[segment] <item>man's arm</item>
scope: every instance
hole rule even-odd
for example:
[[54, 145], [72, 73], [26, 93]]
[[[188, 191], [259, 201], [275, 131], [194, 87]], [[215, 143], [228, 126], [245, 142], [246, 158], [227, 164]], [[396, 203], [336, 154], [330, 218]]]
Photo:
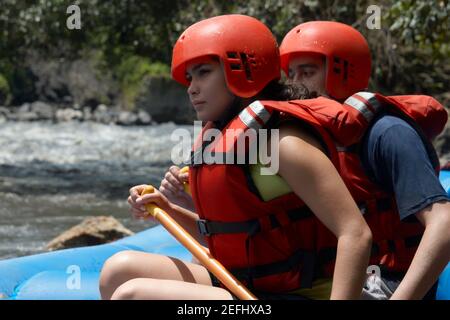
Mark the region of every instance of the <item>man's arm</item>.
[[415, 256], [403, 280], [390, 299], [422, 299], [435, 282], [450, 260], [450, 202], [439, 202], [433, 204], [415, 215], [425, 227], [425, 231]]

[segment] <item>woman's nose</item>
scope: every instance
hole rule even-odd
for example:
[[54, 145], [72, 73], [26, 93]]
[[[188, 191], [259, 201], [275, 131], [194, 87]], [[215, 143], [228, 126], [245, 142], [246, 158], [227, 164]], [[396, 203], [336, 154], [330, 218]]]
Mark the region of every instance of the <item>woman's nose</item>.
[[198, 90], [198, 86], [194, 80], [193, 79], [190, 83], [187, 91], [189, 95], [194, 95], [198, 94], [199, 88]]

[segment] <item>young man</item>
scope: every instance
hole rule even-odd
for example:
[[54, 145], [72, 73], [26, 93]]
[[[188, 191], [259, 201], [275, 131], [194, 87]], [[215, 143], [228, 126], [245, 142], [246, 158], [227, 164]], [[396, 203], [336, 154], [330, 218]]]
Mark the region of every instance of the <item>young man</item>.
[[[358, 144], [355, 152], [367, 178], [393, 197], [401, 223], [410, 224], [419, 222], [424, 226], [423, 235], [415, 245], [410, 245], [414, 252], [406, 267], [398, 267], [402, 262], [391, 260], [390, 265], [382, 269], [382, 277], [376, 285], [368, 282], [365, 292], [366, 298], [417, 299], [434, 298], [433, 286], [450, 259], [450, 207], [449, 198], [439, 181], [435, 168], [439, 164], [434, 150], [431, 144], [414, 124], [399, 117], [384, 113], [377, 114], [372, 110], [366, 110], [371, 119], [369, 127], [365, 135]], [[370, 50], [364, 37], [355, 29], [342, 23], [322, 21], [299, 24], [286, 35], [280, 47], [282, 68], [290, 78], [303, 84], [312, 92], [342, 102], [354, 94], [367, 89], [370, 75], [371, 65]], [[389, 251], [403, 250], [408, 243], [390, 243]], [[358, 108], [358, 100], [354, 106]], [[396, 265], [397, 268], [388, 268]]]

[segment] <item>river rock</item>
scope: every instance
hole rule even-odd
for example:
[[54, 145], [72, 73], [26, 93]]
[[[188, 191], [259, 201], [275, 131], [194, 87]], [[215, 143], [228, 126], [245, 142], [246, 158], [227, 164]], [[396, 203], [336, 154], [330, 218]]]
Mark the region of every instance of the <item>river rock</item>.
[[30, 106], [31, 111], [37, 114], [38, 118], [42, 120], [49, 120], [53, 119], [54, 111], [52, 106], [43, 102], [39, 101], [35, 101], [37, 102], [33, 102]]
[[35, 121], [39, 119], [38, 115], [34, 112], [19, 112], [18, 114], [17, 112], [16, 119], [19, 121]]
[[108, 243], [133, 234], [134, 233], [123, 226], [123, 225], [114, 218], [110, 216], [100, 216], [96, 217], [91, 217], [84, 220], [79, 224], [64, 232], [52, 240], [47, 244], [46, 249], [50, 251], [76, 247], [89, 246]]
[[[96, 57], [96, 51], [87, 52], [81, 57], [77, 59], [62, 58], [58, 60], [49, 58], [36, 51], [30, 50], [27, 55], [26, 61], [26, 65], [30, 67], [31, 71], [36, 79], [34, 82], [37, 99], [43, 101], [54, 103], [59, 105], [63, 104], [66, 107], [71, 106], [74, 102], [82, 106], [88, 105], [95, 106], [101, 103], [111, 104], [117, 100], [120, 92], [117, 81], [114, 80], [111, 72], [100, 72], [99, 61]], [[62, 56], [69, 49], [61, 47], [57, 50], [61, 50]]]
[[0, 106], [0, 117], [2, 117], [7, 120], [10, 117], [11, 113], [9, 109], [3, 106]]
[[16, 113], [24, 113], [29, 112], [31, 111], [31, 107], [30, 103], [23, 103], [22, 105], [18, 107], [16, 111], [18, 112]]
[[160, 122], [165, 122], [172, 121], [177, 124], [193, 124], [193, 121], [197, 118], [195, 112], [189, 100], [186, 88], [172, 80], [162, 77], [147, 77], [142, 82], [142, 87], [135, 100], [135, 107], [139, 110], [145, 110], [151, 117], [153, 121]]
[[137, 124], [143, 125], [147, 125], [152, 123], [152, 119], [151, 116], [147, 112], [143, 110], [139, 110], [137, 117], [138, 117], [138, 121]]
[[117, 124], [122, 125], [126, 125], [126, 126], [130, 125], [134, 125], [137, 121], [138, 120], [138, 116], [135, 114], [131, 112], [127, 111], [123, 111], [119, 113], [117, 121]]
[[99, 104], [101, 105], [98, 105], [93, 114], [93, 117], [94, 121], [106, 124], [109, 124], [114, 122], [114, 118], [111, 112], [109, 111], [107, 106], [103, 104]]
[[83, 120], [86, 121], [91, 121], [93, 116], [92, 115], [92, 111], [90, 107], [86, 106], [84, 107], [83, 108]]
[[39, 119], [38, 114], [31, 109], [31, 104], [29, 103], [25, 103], [23, 104], [17, 108], [15, 114], [11, 115], [10, 118], [11, 120], [22, 121], [34, 121]]
[[61, 122], [66, 121], [81, 120], [83, 119], [83, 115], [82, 111], [69, 108], [65, 108], [63, 109], [58, 109], [56, 112], [56, 119]]

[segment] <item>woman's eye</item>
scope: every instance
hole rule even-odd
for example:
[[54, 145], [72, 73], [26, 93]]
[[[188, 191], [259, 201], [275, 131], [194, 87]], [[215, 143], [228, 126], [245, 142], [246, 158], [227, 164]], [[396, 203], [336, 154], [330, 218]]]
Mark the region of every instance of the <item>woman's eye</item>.
[[200, 69], [199, 71], [199, 75], [204, 75], [209, 73], [211, 71], [208, 69]]

